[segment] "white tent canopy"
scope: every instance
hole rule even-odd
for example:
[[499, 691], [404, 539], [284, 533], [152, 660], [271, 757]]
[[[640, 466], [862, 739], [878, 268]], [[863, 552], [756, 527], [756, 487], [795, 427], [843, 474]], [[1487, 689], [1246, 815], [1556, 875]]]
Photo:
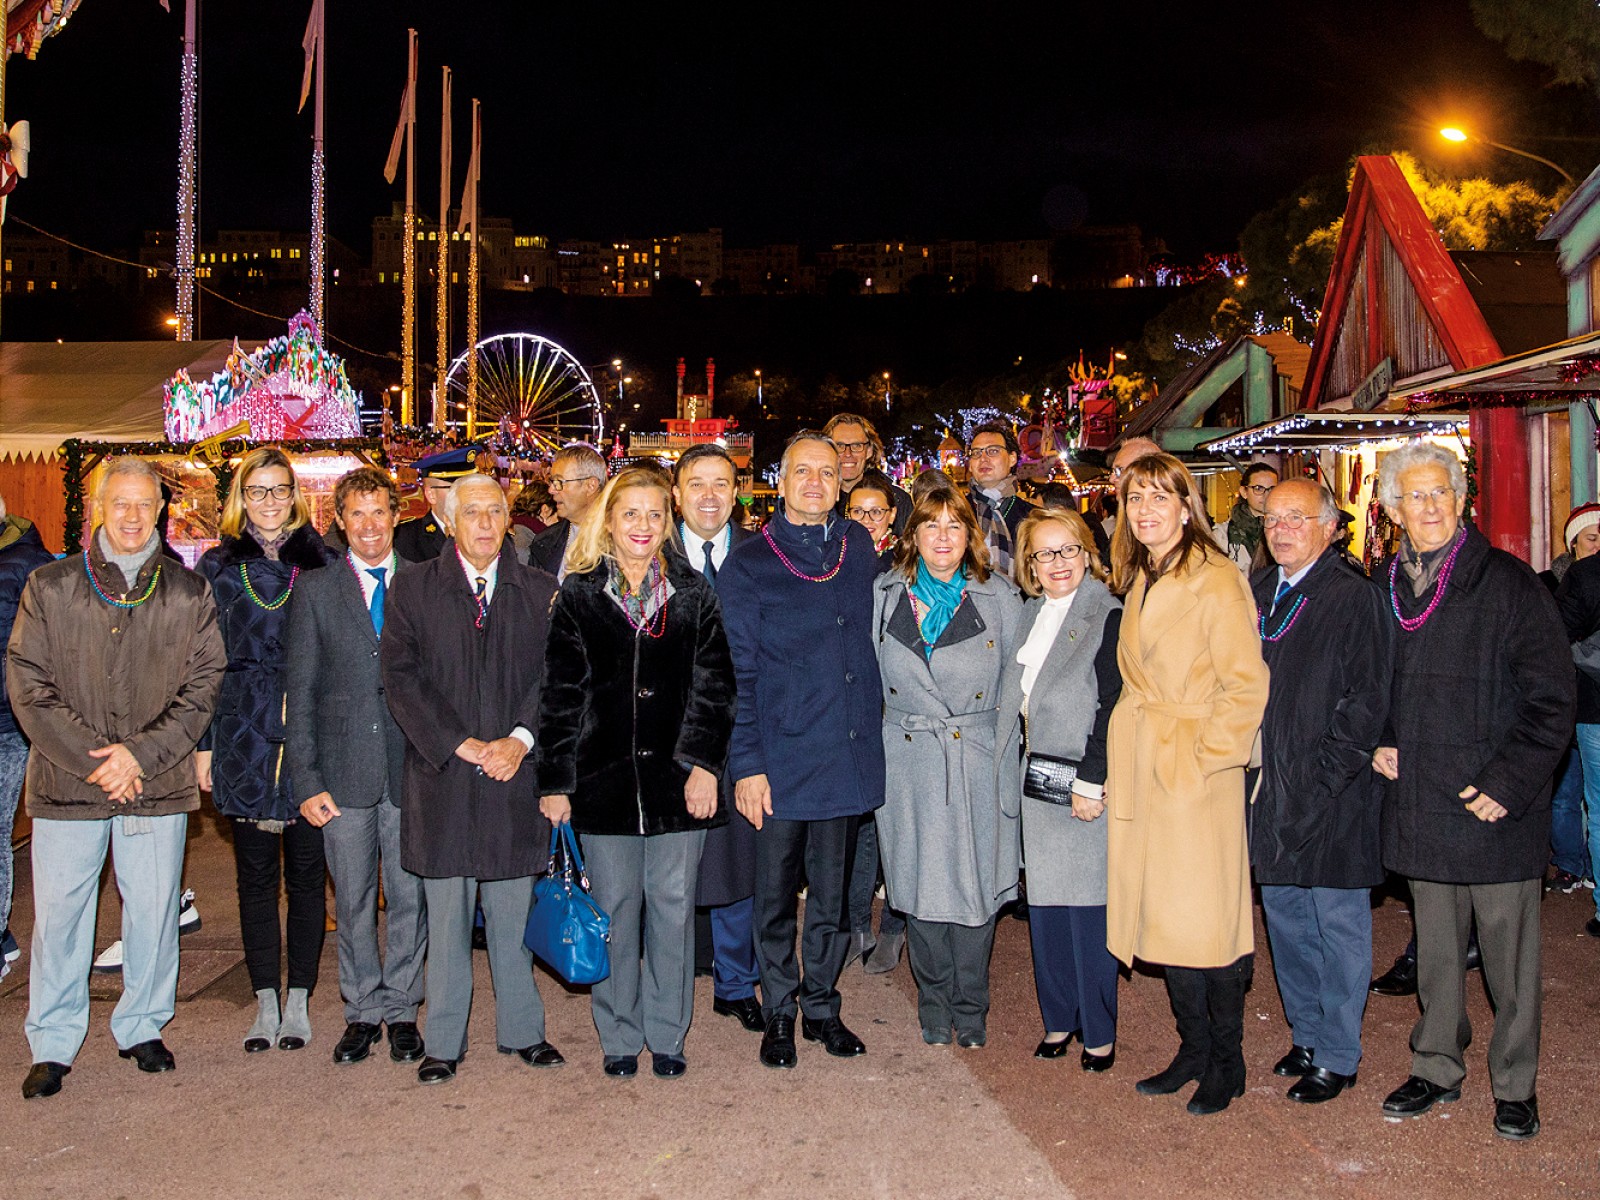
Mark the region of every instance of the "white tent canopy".
[[163, 385], [182, 367], [195, 379], [207, 379], [223, 368], [234, 344], [229, 340], [186, 342], [164, 341], [150, 342], [0, 342], [0, 457], [49, 457], [70, 438], [112, 442], [158, 441], [163, 439]]

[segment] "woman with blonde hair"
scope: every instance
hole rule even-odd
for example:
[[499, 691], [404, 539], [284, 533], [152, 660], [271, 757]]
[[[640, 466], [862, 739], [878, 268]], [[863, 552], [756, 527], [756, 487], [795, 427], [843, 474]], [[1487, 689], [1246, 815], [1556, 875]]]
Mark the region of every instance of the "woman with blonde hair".
[[1011, 582], [991, 572], [976, 515], [960, 490], [934, 487], [916, 500], [892, 568], [876, 581], [873, 628], [883, 690], [883, 742], [887, 764], [886, 800], [876, 816], [888, 904], [908, 917], [908, 939], [924, 1042], [941, 1046], [954, 1040], [967, 1049], [984, 1046], [989, 1002], [989, 965], [997, 911], [1017, 895], [1019, 872], [1019, 636], [1022, 605]]
[[643, 1047], [650, 1047], [656, 1076], [675, 1079], [687, 1069], [682, 1049], [692, 1014], [694, 970], [694, 897], [706, 830], [729, 820], [717, 801], [733, 727], [734, 675], [716, 592], [676, 547], [669, 479], [657, 469], [629, 468], [611, 479], [584, 518], [566, 560], [567, 573], [552, 609], [541, 694], [538, 777], [542, 811], [553, 824], [568, 821], [581, 836], [595, 901], [611, 915], [610, 976], [591, 988], [592, 1011], [609, 1077], [633, 1076]]
[[[307, 1004], [316, 983], [325, 930], [325, 869], [321, 831], [301, 818], [285, 761], [285, 644], [294, 588], [302, 571], [320, 568], [335, 557], [310, 522], [310, 510], [286, 453], [269, 445], [249, 451], [236, 471], [220, 517], [220, 543], [202, 555], [195, 569], [211, 583], [229, 663], [211, 727], [200, 743], [196, 769], [202, 789], [211, 791], [218, 812], [231, 819], [245, 960], [258, 1003], [256, 1018], [243, 1039], [246, 1052], [301, 1048], [312, 1039]], [[282, 939], [279, 921], [280, 881], [287, 891], [287, 993], [280, 1007]]]
[[1020, 666], [1025, 755], [1021, 794], [1023, 857], [1028, 866], [1029, 922], [1037, 997], [1046, 1032], [1034, 1055], [1047, 1060], [1065, 1055], [1075, 1035], [1084, 1047], [1079, 1065], [1089, 1073], [1109, 1070], [1115, 1059], [1118, 965], [1106, 946], [1107, 826], [1104, 797], [1107, 728], [1122, 687], [1116, 659], [1122, 607], [1104, 583], [1105, 573], [1089, 526], [1075, 510], [1041, 508], [1025, 516], [1017, 534], [1017, 580], [1026, 598], [1016, 659]]
[[1122, 513], [1113, 542], [1113, 586], [1125, 599], [1117, 656], [1124, 686], [1108, 728], [1108, 836], [1107, 945], [1116, 958], [1130, 966], [1135, 958], [1165, 966], [1168, 994], [1182, 1044], [1167, 1069], [1136, 1084], [1143, 1094], [1170, 1094], [1196, 1078], [1201, 1081], [1187, 1108], [1196, 1115], [1219, 1112], [1244, 1091], [1243, 1010], [1253, 962], [1253, 933], [1245, 823], [1245, 771], [1265, 708], [1269, 676], [1261, 654], [1255, 603], [1245, 578], [1212, 540], [1194, 480], [1178, 459], [1155, 453], [1129, 463], [1117, 483]]

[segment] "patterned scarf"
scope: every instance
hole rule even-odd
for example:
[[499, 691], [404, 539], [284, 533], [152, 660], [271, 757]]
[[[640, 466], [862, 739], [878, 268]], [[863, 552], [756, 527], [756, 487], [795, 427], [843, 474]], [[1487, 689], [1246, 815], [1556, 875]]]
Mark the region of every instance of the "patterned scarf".
[[1008, 476], [996, 490], [997, 496], [975, 486], [969, 490], [981, 531], [990, 553], [992, 570], [1008, 579], [1013, 576], [1013, 544], [1010, 530], [1003, 516], [1015, 500], [1014, 478]]
[[1237, 498], [1228, 517], [1228, 539], [1230, 546], [1243, 546], [1252, 559], [1262, 543], [1264, 533], [1262, 518], [1255, 513], [1243, 498]]

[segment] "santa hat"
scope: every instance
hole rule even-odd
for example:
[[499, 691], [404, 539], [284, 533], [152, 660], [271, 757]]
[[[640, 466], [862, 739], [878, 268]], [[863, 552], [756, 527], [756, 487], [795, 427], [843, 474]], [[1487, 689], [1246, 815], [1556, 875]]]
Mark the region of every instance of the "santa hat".
[[1600, 525], [1600, 503], [1589, 503], [1574, 508], [1567, 519], [1564, 529], [1564, 544], [1570, 550], [1578, 534], [1588, 527]]

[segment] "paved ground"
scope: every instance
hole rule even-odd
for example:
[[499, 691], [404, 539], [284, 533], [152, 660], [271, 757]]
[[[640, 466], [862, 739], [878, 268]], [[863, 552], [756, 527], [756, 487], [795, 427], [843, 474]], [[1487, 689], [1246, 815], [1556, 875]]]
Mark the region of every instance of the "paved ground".
[[[334, 1067], [328, 1053], [342, 1026], [330, 938], [309, 1049], [245, 1056], [239, 1044], [253, 1009], [232, 902], [231, 855], [213, 817], [193, 822], [187, 879], [197, 890], [205, 928], [186, 939], [179, 1014], [167, 1033], [180, 1069], [152, 1078], [117, 1058], [107, 1028], [110, 1000], [95, 1001], [90, 1037], [60, 1097], [24, 1103], [17, 1089], [30, 1059], [22, 1035], [27, 957], [0, 986], [0, 1195], [11, 1197], [521, 1196], [545, 1192], [602, 1197], [1081, 1197], [1142, 1195], [1302, 1197], [1600, 1197], [1600, 1103], [1594, 1093], [1600, 945], [1580, 932], [1593, 904], [1589, 894], [1546, 898], [1545, 1046], [1539, 1085], [1545, 1133], [1522, 1146], [1493, 1137], [1484, 1058], [1489, 1008], [1473, 984], [1475, 1038], [1463, 1101], [1405, 1125], [1384, 1122], [1377, 1103], [1405, 1074], [1412, 1001], [1373, 999], [1360, 1086], [1327, 1106], [1293, 1106], [1269, 1068], [1288, 1043], [1265, 959], [1248, 1001], [1246, 1038], [1251, 1090], [1219, 1117], [1192, 1118], [1175, 1098], [1138, 1097], [1132, 1081], [1166, 1064], [1175, 1041], [1160, 979], [1139, 974], [1123, 983], [1120, 1061], [1106, 1076], [1085, 1076], [1072, 1058], [1040, 1063], [1029, 1056], [1039, 1034], [1024, 924], [1004, 920], [997, 939], [990, 1046], [977, 1052], [921, 1045], [908, 970], [871, 978], [854, 968], [843, 982], [846, 1018], [871, 1047], [866, 1058], [840, 1062], [803, 1043], [798, 1070], [772, 1073], [756, 1063], [757, 1037], [712, 1014], [705, 980], [687, 1048], [691, 1071], [680, 1081], [605, 1079], [586, 999], [541, 976], [552, 1038], [570, 1059], [565, 1069], [538, 1073], [494, 1052], [487, 1002], [475, 1014], [472, 1051], [455, 1083], [426, 1089], [382, 1055], [354, 1067]], [[1402, 907], [1392, 900], [1376, 913], [1379, 958], [1386, 963], [1408, 936]], [[14, 926], [27, 942], [29, 873], [24, 855]], [[117, 902], [103, 903], [100, 946], [115, 937]], [[490, 984], [480, 955], [480, 999]], [[110, 980], [96, 984], [96, 995], [114, 996]]]

